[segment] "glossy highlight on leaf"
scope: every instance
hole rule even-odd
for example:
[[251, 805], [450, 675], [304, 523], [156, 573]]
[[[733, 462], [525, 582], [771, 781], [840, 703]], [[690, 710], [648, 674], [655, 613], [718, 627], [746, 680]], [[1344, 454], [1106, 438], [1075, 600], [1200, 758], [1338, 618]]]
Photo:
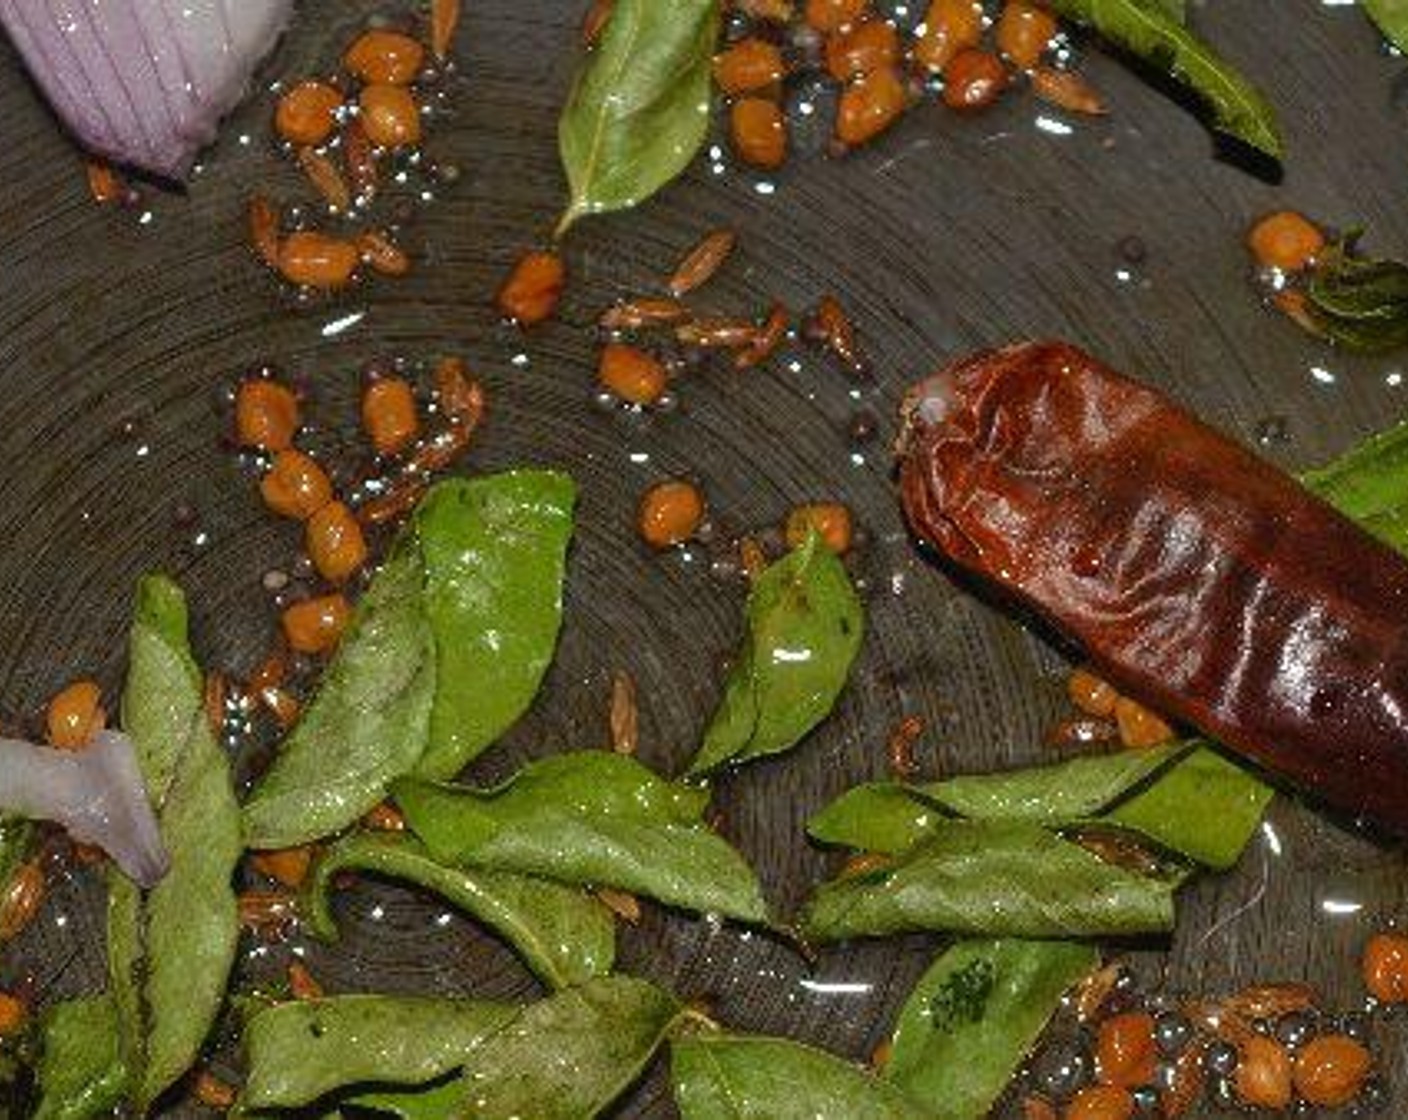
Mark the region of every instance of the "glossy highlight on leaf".
[[1140, 875], [1109, 863], [1039, 825], [1017, 822], [953, 821], [908, 852], [876, 870], [841, 877], [820, 887], [805, 908], [801, 924], [804, 934], [818, 943], [915, 931], [947, 932], [967, 935], [1077, 938], [1164, 932], [1172, 928], [1174, 882]]
[[882, 1075], [927, 1109], [933, 1120], [978, 1120], [988, 1114], [1058, 1008], [1065, 993], [1099, 965], [1099, 953], [1091, 946], [1067, 942], [1002, 939], [957, 942], [941, 953], [914, 988], [900, 1012]]
[[410, 836], [361, 833], [342, 838], [319, 858], [304, 893], [303, 911], [312, 932], [329, 941], [337, 936], [329, 898], [334, 883], [343, 872], [358, 871], [415, 884], [438, 894], [496, 933], [514, 948], [542, 981], [554, 988], [570, 986], [610, 972], [615, 952], [615, 921], [609, 910], [587, 891], [548, 880], [501, 872], [448, 867], [434, 860], [420, 843]]
[[544, 877], [583, 886], [613, 887], [684, 909], [762, 923], [768, 916], [756, 875], [737, 852], [705, 825], [701, 817], [709, 799], [706, 791], [664, 780], [634, 759], [602, 750], [561, 754], [530, 764], [503, 785], [487, 791], [408, 780], [397, 784], [393, 793], [409, 824], [436, 860], [446, 864]]
[[690, 774], [702, 774], [726, 764], [736, 764], [790, 749], [830, 713], [847, 679], [863, 638], [863, 611], [843, 565], [814, 531], [802, 545], [765, 570], [748, 595], [745, 644], [726, 682], [724, 696], [707, 729], [702, 748], [690, 767]]
[[616, 0], [601, 37], [573, 88], [559, 124], [559, 150], [569, 186], [569, 204], [558, 226], [559, 236], [584, 215], [635, 207], [679, 175], [693, 159], [706, 138], [712, 89], [711, 65], [720, 22], [719, 0]]
[[245, 807], [246, 842], [253, 848], [282, 848], [316, 840], [344, 829], [384, 798], [393, 780], [413, 772], [432, 777], [451, 777], [505, 731], [531, 703], [556, 645], [575, 490], [571, 480], [557, 472], [523, 470], [471, 480], [451, 479], [432, 486], [363, 597], [318, 692]]
[[1187, 85], [1207, 103], [1217, 129], [1278, 161], [1283, 158], [1283, 145], [1274, 110], [1256, 87], [1187, 28], [1167, 0], [1052, 0], [1051, 7], [1057, 14], [1092, 28], [1105, 38]]
[[877, 1120], [932, 1120], [932, 1112], [911, 1100], [898, 1088], [855, 1064], [812, 1047], [781, 1038], [701, 1032], [677, 1038], [671, 1043], [671, 1070], [675, 1099], [684, 1120], [814, 1120], [825, 1117]]
[[41, 1097], [33, 1120], [81, 1120], [110, 1115], [123, 1100], [128, 1078], [118, 1050], [118, 1024], [114, 1005], [108, 997], [100, 996], [58, 1003], [45, 1012], [40, 1021], [42, 1049], [36, 1072]]

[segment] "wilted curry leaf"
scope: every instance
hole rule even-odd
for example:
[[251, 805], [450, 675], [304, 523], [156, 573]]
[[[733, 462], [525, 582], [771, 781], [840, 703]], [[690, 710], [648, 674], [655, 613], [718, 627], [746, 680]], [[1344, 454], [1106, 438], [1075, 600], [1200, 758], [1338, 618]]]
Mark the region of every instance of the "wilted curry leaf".
[[1362, 5], [1384, 36], [1401, 51], [1408, 52], [1408, 0], [1361, 0]]
[[245, 1026], [244, 1043], [249, 1072], [241, 1103], [247, 1108], [284, 1108], [308, 1105], [346, 1086], [368, 1083], [420, 1085], [462, 1068], [472, 1051], [514, 1020], [517, 1010], [509, 1004], [463, 999], [367, 995], [285, 1003], [254, 1014]]
[[559, 235], [584, 215], [634, 207], [675, 178], [692, 161], [707, 133], [711, 92], [711, 65], [720, 19], [718, 0], [615, 0], [610, 18], [570, 96], [559, 125], [559, 148], [570, 191], [569, 203], [559, 225]]
[[862, 640], [863, 611], [844, 567], [814, 532], [802, 545], [763, 572], [750, 592], [746, 615], [747, 632], [743, 648], [726, 682], [724, 697], [705, 734], [703, 746], [689, 769], [699, 775], [728, 763], [738, 763], [789, 749], [829, 714], [846, 681]]
[[36, 1072], [41, 1099], [33, 1120], [81, 1120], [110, 1115], [124, 1097], [128, 1079], [118, 1051], [118, 1021], [112, 1000], [101, 996], [60, 1003], [49, 1009], [40, 1020], [42, 1049]]
[[1005, 940], [959, 941], [942, 953], [916, 985], [900, 1012], [883, 1075], [921, 1105], [934, 1120], [978, 1120], [988, 1114], [1060, 1004], [1063, 994], [1099, 964], [1099, 954], [1092, 946], [1056, 941]]
[[428, 492], [361, 602], [318, 692], [245, 808], [246, 840], [252, 848], [278, 848], [301, 844], [342, 830], [383, 799], [393, 779], [415, 772], [438, 778], [452, 776], [509, 727], [531, 703], [554, 649], [560, 622], [562, 585], [576, 491], [567, 476], [547, 471], [517, 471], [480, 479], [443, 481]]
[[929, 1120], [933, 1113], [908, 1099], [902, 1091], [859, 1066], [812, 1047], [785, 1039], [716, 1033], [680, 1037], [671, 1042], [671, 1069], [676, 1101], [684, 1120], [814, 1120], [819, 1117], [860, 1118], [867, 1120]]
[[1365, 257], [1357, 254], [1355, 246], [1357, 238], [1351, 235], [1325, 253], [1312, 269], [1305, 291], [1306, 308], [1314, 327], [1327, 338], [1347, 348], [1369, 352], [1384, 352], [1408, 345], [1408, 266], [1398, 261]]
[[434, 891], [506, 939], [544, 982], [558, 989], [610, 972], [615, 950], [615, 923], [609, 910], [585, 890], [548, 880], [502, 872], [448, 867], [434, 860], [419, 842], [410, 836], [355, 834], [338, 841], [319, 860], [306, 890], [304, 911], [312, 931], [329, 940], [337, 933], [328, 902], [333, 883], [345, 871], [356, 870], [413, 883]]
[[767, 916], [757, 878], [739, 854], [702, 822], [708, 793], [661, 778], [632, 758], [601, 750], [557, 755], [529, 765], [508, 782], [489, 791], [434, 784], [412, 779], [398, 783], [393, 792], [411, 827], [437, 861], [453, 865], [534, 875], [580, 885], [613, 887], [686, 909], [763, 923]]
[[1086, 937], [1161, 932], [1172, 928], [1174, 882], [1143, 876], [1110, 864], [1041, 826], [1018, 822], [952, 821], [897, 859], [868, 872], [845, 875], [820, 887], [806, 907], [802, 920], [803, 933], [819, 942], [913, 931], [1035, 937]]
[[192, 1066], [220, 1008], [238, 937], [236, 902], [231, 879], [241, 852], [238, 809], [225, 756], [209, 726], [204, 709], [202, 679], [188, 648], [186, 600], [177, 586], [163, 577], [148, 577], [139, 586], [133, 630], [133, 656], [122, 704], [123, 717], [135, 742], [172, 865], [166, 876], [142, 898], [130, 883], [114, 881], [110, 917], [110, 959], [121, 974], [113, 979], [132, 1095], [142, 1108], [148, 1106]]
[[1283, 145], [1274, 111], [1260, 92], [1243, 76], [1186, 27], [1166, 0], [1051, 0], [1052, 9], [1068, 19], [1089, 26], [1105, 38], [1187, 85], [1207, 103], [1217, 129], [1280, 161], [1283, 155]]
[[1329, 502], [1364, 529], [1400, 552], [1408, 553], [1408, 421], [1372, 436], [1323, 468], [1306, 473], [1301, 479], [1310, 490]]

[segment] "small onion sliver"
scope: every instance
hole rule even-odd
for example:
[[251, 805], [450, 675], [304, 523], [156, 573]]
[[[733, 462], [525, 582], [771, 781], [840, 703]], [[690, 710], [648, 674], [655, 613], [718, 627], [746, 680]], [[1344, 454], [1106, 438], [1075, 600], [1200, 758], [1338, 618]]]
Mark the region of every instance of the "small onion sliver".
[[102, 848], [133, 881], [148, 889], [163, 876], [170, 865], [130, 738], [118, 732], [99, 732], [82, 751], [71, 752], [11, 739], [0, 739], [0, 812], [14, 813], [27, 818], [47, 820], [62, 825], [74, 840]]

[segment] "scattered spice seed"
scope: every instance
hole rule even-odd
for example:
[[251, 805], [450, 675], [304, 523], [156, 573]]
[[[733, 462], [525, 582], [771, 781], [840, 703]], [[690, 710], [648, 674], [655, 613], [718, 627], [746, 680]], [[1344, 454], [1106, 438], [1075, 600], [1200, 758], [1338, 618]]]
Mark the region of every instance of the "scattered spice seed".
[[305, 453], [293, 447], [279, 452], [275, 457], [271, 468], [260, 481], [260, 492], [266, 506], [276, 514], [301, 521], [309, 519], [333, 499], [332, 484], [326, 473], [318, 463]]
[[238, 914], [241, 927], [266, 941], [276, 941], [286, 937], [296, 919], [296, 906], [292, 896], [282, 891], [246, 891], [238, 896]]
[[323, 987], [301, 961], [295, 961], [288, 964], [287, 973], [290, 993], [296, 1001], [309, 1001], [322, 999], [324, 995]]
[[895, 66], [886, 66], [867, 73], [846, 87], [841, 94], [836, 119], [836, 137], [844, 147], [857, 147], [870, 141], [895, 123], [908, 106], [910, 96]]
[[301, 423], [300, 412], [297, 397], [291, 389], [269, 378], [250, 378], [241, 382], [236, 390], [235, 411], [235, 435], [240, 446], [270, 452], [279, 452], [290, 448]]
[[1102, 99], [1092, 86], [1080, 75], [1073, 72], [1039, 65], [1030, 75], [1031, 85], [1036, 95], [1043, 100], [1064, 110], [1087, 115], [1104, 115], [1107, 111]]
[[522, 256], [499, 291], [496, 298], [498, 308], [505, 317], [521, 326], [528, 327], [545, 321], [554, 314], [565, 286], [566, 276], [564, 263], [557, 254], [544, 251], [531, 251]]
[[1253, 1033], [1243, 1041], [1239, 1049], [1239, 1059], [1234, 1075], [1234, 1085], [1237, 1095], [1243, 1103], [1258, 1108], [1287, 1109], [1292, 1101], [1292, 1063], [1286, 1048], [1274, 1039]]
[[978, 110], [991, 105], [1009, 84], [1008, 70], [994, 53], [978, 49], [969, 49], [960, 52], [951, 59], [943, 70], [944, 81], [943, 100], [950, 108], [962, 111]]
[[448, 57], [460, 16], [460, 0], [431, 0], [431, 48], [435, 57], [442, 60]]
[[712, 278], [727, 260], [735, 248], [737, 237], [734, 231], [727, 229], [719, 229], [709, 233], [691, 248], [680, 261], [666, 284], [668, 291], [676, 299], [696, 290]]
[[313, 655], [326, 654], [336, 648], [350, 618], [351, 608], [345, 597], [338, 593], [293, 603], [281, 615], [281, 626], [290, 648], [297, 652]]
[[981, 6], [973, 0], [933, 0], [927, 11], [922, 31], [913, 48], [914, 59], [922, 66], [935, 73], [943, 71], [951, 59], [961, 51], [978, 46], [981, 41], [983, 29], [983, 12]]
[[786, 337], [790, 322], [790, 316], [785, 306], [775, 302], [767, 318], [762, 326], [756, 330], [753, 342], [740, 350], [734, 357], [734, 365], [736, 369], [743, 370], [755, 367], [767, 361], [776, 351]]
[[286, 849], [255, 852], [251, 861], [255, 870], [259, 873], [273, 879], [282, 886], [294, 890], [300, 889], [306, 880], [312, 863], [313, 849], [309, 844]]
[[410, 257], [383, 232], [378, 230], [369, 230], [360, 233], [356, 241], [361, 260], [382, 276], [402, 277], [410, 271], [411, 264]]
[[306, 548], [315, 568], [323, 578], [335, 584], [344, 582], [359, 570], [367, 560], [368, 550], [360, 525], [344, 503], [335, 500], [325, 505], [308, 520], [306, 528]]
[[839, 301], [834, 296], [826, 295], [820, 300], [816, 309], [804, 324], [803, 332], [806, 337], [822, 345], [833, 353], [850, 372], [857, 374], [865, 373], [868, 366], [859, 349], [855, 328]]
[[314, 231], [295, 231], [283, 239], [278, 251], [278, 270], [289, 282], [314, 289], [330, 290], [345, 287], [354, 277], [360, 258], [358, 247], [353, 242]]
[[331, 136], [337, 124], [337, 116], [344, 100], [341, 92], [326, 83], [313, 80], [306, 80], [296, 84], [284, 93], [278, 102], [275, 113], [275, 129], [281, 138], [292, 144], [315, 146], [325, 143]]
[[46, 712], [46, 731], [48, 742], [56, 748], [72, 751], [79, 750], [87, 745], [95, 734], [106, 726], [106, 715], [101, 702], [102, 698], [99, 686], [91, 680], [79, 680], [65, 687], [51, 699]]
[[279, 267], [280, 222], [278, 212], [266, 197], [256, 194], [250, 200], [248, 208], [248, 227], [251, 246], [260, 260], [269, 267], [275, 269]]
[[363, 426], [377, 453], [382, 456], [395, 456], [411, 445], [419, 435], [420, 425], [414, 391], [409, 381], [400, 377], [382, 377], [369, 382], [363, 393], [361, 404], [361, 414]]
[[1325, 247], [1324, 233], [1305, 216], [1295, 211], [1283, 210], [1268, 215], [1254, 224], [1247, 236], [1247, 245], [1253, 257], [1263, 267], [1279, 269], [1286, 272], [1297, 272], [1312, 264]]
[[872, 1051], [869, 1064], [874, 1071], [881, 1072], [888, 1065], [892, 1055], [893, 1046], [889, 1040], [882, 1040]]
[[602, 903], [618, 917], [631, 925], [639, 924], [642, 914], [639, 900], [632, 894], [612, 888], [596, 888], [596, 894]]
[[766, 556], [760, 544], [751, 537], [745, 537], [739, 543], [740, 565], [746, 577], [751, 582], [756, 581], [763, 573], [767, 566]]
[[1046, 1099], [1038, 1096], [1028, 1096], [1022, 1099], [1022, 1112], [1023, 1120], [1059, 1120], [1057, 1110]]
[[15, 938], [29, 926], [37, 915], [47, 894], [47, 881], [40, 858], [36, 857], [25, 862], [17, 868], [0, 900], [0, 943], [5, 943]]
[[1310, 311], [1308, 299], [1303, 291], [1288, 289], [1276, 293], [1272, 299], [1273, 305], [1303, 330], [1315, 337], [1323, 337], [1325, 332], [1323, 326]]
[[1072, 703], [1084, 713], [1104, 719], [1113, 715], [1120, 695], [1113, 686], [1087, 669], [1078, 668], [1069, 675], [1067, 682], [1067, 693]]
[[1159, 1102], [1165, 1116], [1171, 1120], [1187, 1112], [1198, 1100], [1202, 1094], [1205, 1082], [1203, 1057], [1206, 1047], [1203, 1042], [1195, 1042], [1181, 1052], [1174, 1063], [1171, 1078], [1166, 1088], [1160, 1095]]
[[602, 387], [630, 404], [643, 406], [655, 403], [664, 392], [667, 385], [667, 375], [664, 365], [653, 355], [636, 347], [621, 343], [609, 343], [602, 348], [598, 365], [598, 381]]
[[248, 692], [257, 699], [264, 690], [277, 688], [284, 684], [288, 675], [288, 649], [281, 639], [276, 643], [250, 676], [248, 683]]
[[29, 1017], [28, 1006], [22, 999], [8, 992], [0, 992], [0, 1039], [9, 1038], [19, 1033], [27, 1024]]
[[734, 43], [715, 57], [713, 64], [714, 79], [721, 91], [727, 95], [732, 96], [763, 90], [781, 81], [786, 73], [786, 67], [781, 51], [776, 45], [761, 38], [749, 37]]
[[193, 1094], [196, 1102], [208, 1108], [219, 1110], [228, 1110], [236, 1104], [237, 1092], [235, 1088], [217, 1077], [208, 1070], [201, 1070], [194, 1083]]
[[435, 390], [438, 403], [443, 413], [456, 422], [472, 427], [477, 425], [482, 417], [484, 406], [484, 396], [481, 384], [470, 376], [463, 360], [456, 357], [445, 357], [438, 362], [434, 374]]
[[401, 832], [406, 830], [406, 824], [404, 817], [396, 807], [388, 802], [381, 802], [366, 813], [363, 817], [361, 823], [370, 830], [384, 832]]
[[206, 674], [203, 691], [203, 708], [208, 727], [212, 735], [218, 739], [223, 735], [226, 722], [226, 708], [228, 693], [228, 680], [222, 672], [212, 671]]
[[1408, 1002], [1408, 935], [1395, 932], [1383, 932], [1375, 935], [1366, 944], [1361, 965], [1361, 973], [1366, 989], [1372, 997], [1382, 1003], [1392, 1005]]
[[1127, 1090], [1114, 1086], [1098, 1085], [1081, 1089], [1067, 1107], [1064, 1113], [1064, 1120], [1130, 1120], [1135, 1114], [1135, 1101]]
[[785, 118], [777, 101], [767, 97], [747, 96], [734, 101], [730, 108], [730, 135], [733, 147], [740, 160], [754, 167], [769, 170], [778, 168], [785, 162], [788, 138]]
[[1130, 748], [1147, 748], [1167, 742], [1175, 736], [1173, 730], [1162, 718], [1130, 698], [1122, 696], [1115, 702], [1114, 715], [1122, 744]]
[[831, 36], [826, 43], [826, 64], [831, 76], [843, 83], [866, 75], [879, 69], [892, 67], [900, 61], [900, 42], [898, 34], [893, 25], [882, 19], [874, 18], [855, 24], [847, 31]]
[[641, 501], [638, 518], [639, 530], [643, 539], [654, 548], [663, 549], [680, 544], [692, 537], [704, 517], [704, 498], [695, 485], [685, 480], [671, 480], [655, 485], [646, 492]]
[[85, 162], [86, 175], [89, 191], [93, 200], [100, 205], [109, 205], [122, 201], [126, 193], [124, 186], [112, 167], [104, 161], [90, 159]]
[[369, 140], [379, 148], [398, 149], [415, 147], [421, 140], [421, 120], [419, 108], [412, 93], [403, 86], [379, 83], [364, 86], [359, 95], [360, 121]]
[[1006, 0], [996, 26], [995, 39], [997, 47], [1018, 70], [1029, 71], [1034, 67], [1048, 48], [1058, 29], [1056, 19], [1048, 9], [1025, 0]]
[[880, 853], [862, 852], [854, 855], [847, 859], [837, 877], [841, 879], [848, 879], [888, 869], [894, 862], [894, 857]]
[[1157, 1064], [1158, 1052], [1155, 1042], [1153, 1016], [1145, 1011], [1132, 1011], [1109, 1017], [1100, 1023], [1097, 1033], [1095, 1052], [1096, 1076], [1101, 1083], [1129, 1089], [1152, 1082]]
[[632, 330], [675, 323], [686, 317], [688, 311], [674, 299], [642, 297], [616, 303], [601, 314], [597, 324], [604, 330]]
[[298, 153], [299, 165], [310, 182], [331, 208], [339, 212], [346, 212], [351, 207], [351, 190], [343, 174], [330, 158], [311, 147], [301, 147]]
[[1285, 982], [1250, 986], [1221, 1001], [1221, 1005], [1225, 1010], [1250, 1019], [1272, 1019], [1313, 1008], [1316, 1001], [1316, 991], [1310, 985], [1296, 982]]
[[1049, 747], [1062, 750], [1079, 747], [1087, 747], [1093, 744], [1110, 744], [1118, 739], [1118, 730], [1112, 721], [1096, 718], [1079, 718], [1061, 721], [1051, 728], [1046, 737], [1046, 742]]
[[1074, 998], [1074, 1010], [1079, 1021], [1088, 1022], [1097, 1015], [1115, 989], [1123, 973], [1122, 967], [1117, 963], [1112, 962], [1105, 965], [1088, 975], [1077, 987]]
[[260, 693], [260, 700], [274, 717], [281, 729], [287, 730], [296, 723], [301, 711], [301, 704], [290, 692], [282, 688], [269, 688]]
[[792, 0], [733, 0], [733, 7], [747, 17], [768, 22], [781, 23], [788, 23], [794, 18], [795, 10]]
[[629, 673], [620, 669], [613, 674], [609, 720], [612, 748], [618, 754], [633, 755], [637, 752], [639, 739], [639, 718], [635, 683]]
[[360, 119], [354, 119], [342, 131], [342, 146], [348, 174], [352, 186], [354, 197], [367, 203], [375, 196], [378, 173], [373, 146]]
[[892, 730], [887, 741], [887, 756], [891, 772], [901, 779], [909, 779], [916, 775], [919, 769], [914, 753], [915, 744], [924, 731], [925, 724], [923, 718], [917, 715], [905, 716]]
[[839, 31], [863, 16], [869, 4], [869, 0], [807, 0], [805, 8], [805, 20], [814, 30], [827, 34]]
[[373, 27], [360, 35], [344, 53], [343, 62], [346, 69], [354, 76], [365, 83], [399, 85], [408, 85], [419, 75], [424, 62], [424, 46], [415, 39], [402, 33]]
[[1360, 1042], [1344, 1034], [1329, 1034], [1313, 1039], [1298, 1051], [1294, 1062], [1293, 1081], [1296, 1091], [1309, 1104], [1324, 1108], [1337, 1108], [1347, 1105], [1357, 1097], [1373, 1065], [1369, 1050]]
[[842, 555], [850, 549], [853, 535], [851, 513], [845, 505], [838, 503], [812, 503], [798, 506], [789, 513], [784, 528], [784, 534], [789, 548], [798, 548], [812, 532], [818, 533], [826, 547], [835, 554]]
[[722, 348], [731, 349], [753, 345], [757, 338], [758, 330], [755, 324], [743, 320], [716, 318], [703, 318], [679, 325], [675, 331], [675, 337], [681, 344], [710, 348]]
[[581, 25], [581, 38], [584, 45], [588, 48], [594, 47], [599, 40], [614, 9], [614, 0], [592, 0]]

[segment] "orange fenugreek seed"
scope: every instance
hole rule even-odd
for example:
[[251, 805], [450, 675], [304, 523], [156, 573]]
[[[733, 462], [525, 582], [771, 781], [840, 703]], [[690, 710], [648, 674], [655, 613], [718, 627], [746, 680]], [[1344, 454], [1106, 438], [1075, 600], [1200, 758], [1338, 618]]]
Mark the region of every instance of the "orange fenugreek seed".
[[80, 680], [65, 687], [51, 699], [46, 714], [46, 733], [50, 744], [61, 749], [77, 751], [89, 743], [93, 736], [105, 727], [106, 714], [102, 706], [100, 686], [90, 680]]
[[1126, 747], [1133, 748], [1151, 747], [1171, 740], [1174, 736], [1172, 728], [1159, 716], [1130, 698], [1121, 696], [1115, 703], [1114, 714], [1121, 741]]
[[325, 505], [308, 520], [306, 532], [306, 548], [318, 573], [332, 583], [344, 582], [361, 568], [367, 557], [367, 546], [359, 523], [345, 504], [339, 501], [332, 501]]
[[1039, 98], [1062, 109], [1088, 115], [1103, 115], [1107, 111], [1104, 102], [1096, 91], [1081, 75], [1069, 70], [1060, 70], [1045, 66], [1038, 66], [1031, 73], [1030, 78], [1033, 91]]
[[533, 251], [521, 257], [497, 294], [496, 300], [498, 308], [505, 317], [523, 326], [535, 325], [551, 317], [557, 306], [566, 282], [565, 264], [557, 254], [543, 251]]
[[1284, 1109], [1291, 1104], [1293, 1079], [1291, 1059], [1285, 1047], [1277, 1041], [1261, 1035], [1251, 1034], [1239, 1047], [1239, 1058], [1234, 1077], [1235, 1092], [1243, 1103], [1257, 1108]]
[[981, 6], [973, 0], [933, 0], [927, 11], [922, 33], [914, 44], [914, 59], [922, 66], [933, 72], [941, 72], [953, 57], [964, 50], [976, 47], [981, 42], [983, 30], [983, 14]]
[[806, 22], [814, 29], [825, 34], [833, 33], [855, 22], [864, 15], [869, 4], [869, 0], [807, 0], [805, 11]]
[[647, 491], [641, 501], [638, 518], [639, 530], [644, 540], [653, 547], [662, 549], [683, 543], [695, 533], [704, 516], [704, 499], [698, 488], [692, 483], [682, 480], [672, 480], [658, 484]]
[[420, 111], [412, 93], [403, 86], [379, 83], [364, 86], [359, 96], [360, 119], [367, 136], [377, 146], [390, 149], [412, 147], [420, 143], [421, 133]]
[[1408, 935], [1395, 932], [1383, 932], [1373, 936], [1366, 945], [1363, 956], [1361, 970], [1365, 985], [1370, 995], [1384, 1004], [1398, 1004], [1408, 1002]]
[[1301, 213], [1287, 210], [1270, 214], [1257, 222], [1248, 233], [1247, 243], [1252, 255], [1260, 265], [1285, 271], [1298, 271], [1308, 266], [1324, 250], [1325, 240], [1323, 232]]
[[304, 1001], [323, 999], [324, 993], [322, 986], [314, 977], [306, 965], [299, 961], [295, 961], [289, 964], [287, 971], [290, 992], [295, 1000]]
[[300, 82], [285, 92], [279, 100], [275, 114], [275, 128], [280, 137], [293, 144], [318, 146], [330, 138], [337, 124], [337, 113], [343, 103], [343, 96], [340, 91], [323, 82], [309, 80]]
[[785, 526], [785, 535], [789, 548], [795, 548], [801, 545], [812, 531], [817, 532], [828, 549], [840, 556], [850, 549], [853, 534], [851, 514], [845, 505], [838, 503], [812, 503], [796, 507], [788, 515]]
[[898, 31], [888, 22], [879, 18], [866, 20], [830, 37], [826, 46], [827, 69], [837, 81], [845, 82], [884, 67], [892, 66], [899, 61], [901, 51]]
[[288, 387], [267, 378], [256, 378], [242, 381], [236, 392], [235, 411], [235, 435], [240, 446], [276, 453], [290, 447], [301, 422], [297, 397]]
[[343, 61], [347, 70], [363, 82], [380, 84], [405, 85], [413, 82], [420, 72], [424, 61], [425, 49], [418, 40], [398, 32], [384, 29], [371, 29], [359, 36], [345, 52]]
[[785, 160], [787, 149], [787, 128], [781, 108], [776, 101], [765, 97], [750, 96], [739, 98], [730, 107], [730, 135], [733, 148], [741, 160], [755, 167], [773, 169], [781, 166]]
[[362, 260], [380, 275], [399, 277], [405, 275], [410, 271], [411, 263], [409, 255], [391, 240], [387, 234], [378, 230], [367, 230], [358, 235], [356, 244]]
[[1109, 1017], [1099, 1024], [1095, 1054], [1097, 1079], [1103, 1084], [1127, 1088], [1135, 1088], [1153, 1081], [1159, 1053], [1155, 1042], [1153, 1016], [1146, 1012], [1134, 1011]]
[[731, 96], [763, 90], [782, 80], [786, 73], [786, 67], [780, 48], [764, 39], [749, 37], [734, 43], [715, 57], [713, 65], [714, 78], [721, 91]]
[[649, 353], [636, 347], [619, 343], [609, 343], [603, 347], [598, 364], [598, 377], [600, 385], [626, 402], [637, 405], [649, 405], [658, 400], [665, 390], [667, 383], [667, 375], [663, 363]]
[[345, 597], [339, 593], [297, 602], [286, 608], [281, 617], [282, 629], [290, 647], [297, 652], [316, 655], [329, 652], [336, 647], [350, 618], [351, 609]]
[[1068, 695], [1073, 704], [1083, 712], [1099, 718], [1107, 718], [1113, 715], [1120, 694], [1112, 685], [1088, 670], [1079, 667], [1071, 673], [1067, 682]]
[[313, 231], [296, 231], [286, 236], [279, 246], [278, 267], [281, 274], [292, 283], [315, 289], [334, 289], [345, 287], [353, 278], [360, 260], [360, 252], [355, 242]]
[[460, 0], [431, 0], [431, 45], [433, 54], [439, 59], [447, 58], [459, 20], [461, 5]]
[[9, 884], [0, 900], [0, 943], [8, 942], [26, 929], [38, 913], [47, 894], [47, 879], [39, 858], [25, 861], [12, 875]]
[[1033, 68], [1047, 49], [1058, 28], [1055, 17], [1045, 7], [1023, 0], [1007, 0], [997, 23], [995, 38], [998, 49], [1020, 70], [1026, 71]]
[[1373, 1065], [1371, 1053], [1361, 1042], [1342, 1034], [1332, 1034], [1318, 1037], [1305, 1044], [1296, 1055], [1293, 1074], [1294, 1085], [1300, 1097], [1311, 1105], [1326, 1108], [1338, 1108], [1347, 1105], [1357, 1097]]
[[908, 95], [904, 84], [894, 66], [885, 66], [866, 74], [848, 86], [842, 93], [839, 103], [836, 124], [836, 136], [845, 145], [853, 147], [866, 143], [890, 127], [901, 116], [908, 104]]
[[1080, 1090], [1067, 1106], [1063, 1114], [1063, 1120], [1131, 1120], [1135, 1113], [1135, 1100], [1128, 1090], [1115, 1086], [1097, 1085]]
[[208, 1070], [202, 1070], [197, 1076], [193, 1089], [193, 1096], [197, 1102], [209, 1108], [220, 1110], [230, 1109], [235, 1105], [238, 1095], [236, 1089], [216, 1076]]
[[301, 887], [306, 880], [312, 861], [313, 850], [311, 846], [304, 845], [286, 849], [256, 852], [252, 858], [252, 864], [256, 871], [273, 879], [281, 885], [295, 890]]
[[1008, 70], [994, 53], [977, 49], [959, 51], [943, 69], [944, 82], [943, 97], [945, 104], [952, 108], [965, 111], [982, 109], [993, 103], [1008, 85]]
[[0, 992], [0, 1038], [9, 1038], [24, 1028], [29, 1018], [29, 1012], [27, 1004], [15, 995], [5, 992]]
[[363, 426], [379, 455], [390, 456], [398, 454], [413, 443], [419, 434], [420, 424], [414, 391], [409, 381], [399, 377], [384, 377], [370, 382], [363, 393], [361, 408]]
[[331, 482], [322, 467], [308, 455], [294, 448], [290, 448], [277, 453], [271, 468], [261, 481], [260, 490], [266, 505], [274, 512], [282, 516], [302, 521], [309, 519], [332, 500], [333, 494]]

